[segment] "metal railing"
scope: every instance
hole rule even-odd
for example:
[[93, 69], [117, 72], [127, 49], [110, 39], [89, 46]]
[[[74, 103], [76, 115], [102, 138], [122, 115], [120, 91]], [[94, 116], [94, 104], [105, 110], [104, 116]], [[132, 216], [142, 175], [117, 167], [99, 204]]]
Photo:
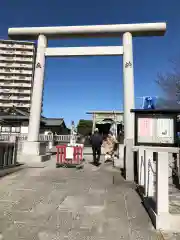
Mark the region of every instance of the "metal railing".
[[54, 137], [54, 141], [59, 142], [69, 142], [70, 140], [70, 135], [55, 135]]
[[[39, 137], [39, 141], [46, 142], [52, 141], [59, 142], [69, 142], [70, 140], [70, 135], [48, 135], [40, 134]], [[27, 134], [0, 134], [0, 141], [8, 141], [6, 142], [10, 141], [11, 136], [15, 136], [17, 137], [19, 141], [23, 141], [27, 140], [28, 136]]]

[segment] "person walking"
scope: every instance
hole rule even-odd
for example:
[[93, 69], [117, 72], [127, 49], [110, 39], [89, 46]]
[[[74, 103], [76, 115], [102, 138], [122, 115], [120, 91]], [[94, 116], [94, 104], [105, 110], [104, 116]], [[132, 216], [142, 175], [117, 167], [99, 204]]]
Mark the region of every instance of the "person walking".
[[98, 166], [99, 164], [101, 153], [101, 146], [103, 142], [103, 138], [102, 137], [99, 133], [99, 132], [98, 128], [96, 128], [93, 135], [91, 137], [91, 143], [93, 155], [93, 163]]
[[105, 142], [104, 140], [105, 157], [105, 162], [108, 161], [114, 161], [115, 152], [117, 151], [117, 146], [118, 142], [116, 138], [113, 134], [114, 133], [110, 132], [109, 133], [107, 137]]

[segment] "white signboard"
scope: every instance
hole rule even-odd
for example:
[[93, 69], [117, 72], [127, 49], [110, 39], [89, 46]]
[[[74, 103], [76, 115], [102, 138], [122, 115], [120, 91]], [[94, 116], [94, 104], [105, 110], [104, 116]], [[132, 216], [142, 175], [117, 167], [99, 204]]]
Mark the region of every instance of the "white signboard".
[[152, 137], [153, 135], [153, 119], [149, 118], [139, 118], [138, 121], [139, 119], [138, 124], [138, 136], [148, 137]]
[[66, 159], [73, 159], [74, 149], [73, 147], [66, 147]]
[[174, 123], [173, 119], [164, 118], [160, 118], [158, 119], [157, 120], [157, 141], [161, 143], [173, 143], [174, 139]]
[[157, 118], [159, 117], [152, 118], [148, 117], [150, 118], [139, 118], [138, 121], [138, 139], [137, 139], [139, 143], [150, 143], [163, 144], [161, 143], [169, 144], [173, 144], [174, 142], [174, 122], [173, 118]]
[[154, 136], [153, 132], [154, 128], [154, 119], [152, 118], [139, 118], [138, 121], [138, 142], [150, 143], [154, 141]]

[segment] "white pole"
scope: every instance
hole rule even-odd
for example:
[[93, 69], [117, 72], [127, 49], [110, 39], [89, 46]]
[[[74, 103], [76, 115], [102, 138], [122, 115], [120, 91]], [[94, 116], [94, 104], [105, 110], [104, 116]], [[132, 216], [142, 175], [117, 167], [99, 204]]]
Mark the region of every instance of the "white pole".
[[35, 142], [39, 141], [38, 140], [39, 134], [40, 120], [42, 108], [42, 100], [44, 81], [44, 77], [45, 57], [45, 52], [47, 45], [47, 40], [46, 36], [42, 35], [39, 35], [38, 40], [37, 52], [36, 59], [35, 73], [34, 77], [33, 90], [31, 106], [29, 122], [28, 137], [28, 141]]
[[133, 159], [134, 153], [133, 154], [134, 136], [134, 115], [135, 114], [131, 113], [131, 109], [134, 109], [134, 82], [133, 61], [133, 57], [132, 38], [132, 34], [129, 32], [127, 32], [123, 34], [123, 48], [124, 52], [123, 57], [123, 74], [124, 96], [124, 141], [126, 154], [125, 155], [126, 159], [125, 160], [125, 172], [126, 180], [130, 181], [134, 181], [134, 163]]
[[134, 139], [134, 114], [129, 111], [135, 107], [134, 100], [134, 80], [133, 61], [133, 55], [132, 38], [132, 34], [128, 32], [127, 32], [123, 34], [123, 46], [124, 50], [123, 61], [123, 75], [124, 95], [124, 131], [125, 141], [128, 139]]

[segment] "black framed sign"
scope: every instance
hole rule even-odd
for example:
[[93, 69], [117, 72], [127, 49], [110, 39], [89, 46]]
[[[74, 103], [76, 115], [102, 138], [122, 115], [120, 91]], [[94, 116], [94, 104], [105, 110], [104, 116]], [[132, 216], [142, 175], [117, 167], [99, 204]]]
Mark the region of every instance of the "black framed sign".
[[132, 110], [135, 114], [135, 145], [140, 145], [161, 146], [175, 146], [176, 144], [176, 138], [177, 116], [177, 110], [145, 110]]

